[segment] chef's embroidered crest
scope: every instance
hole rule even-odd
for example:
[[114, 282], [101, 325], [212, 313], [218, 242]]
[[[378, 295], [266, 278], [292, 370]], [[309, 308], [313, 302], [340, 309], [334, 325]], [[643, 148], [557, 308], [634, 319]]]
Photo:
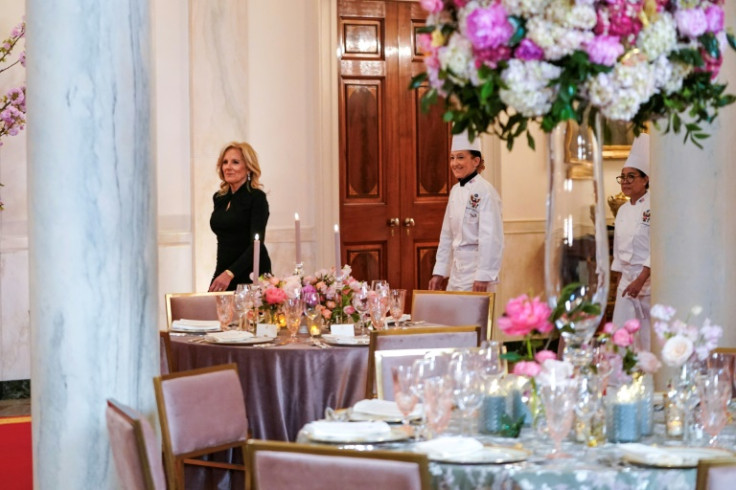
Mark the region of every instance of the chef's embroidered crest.
[[648, 224], [650, 221], [651, 214], [649, 209], [648, 209], [642, 213], [642, 223], [644, 223]]
[[478, 194], [476, 194], [478, 193], [470, 195], [469, 201], [469, 205], [471, 209], [477, 209], [480, 203], [481, 198], [480, 198]]

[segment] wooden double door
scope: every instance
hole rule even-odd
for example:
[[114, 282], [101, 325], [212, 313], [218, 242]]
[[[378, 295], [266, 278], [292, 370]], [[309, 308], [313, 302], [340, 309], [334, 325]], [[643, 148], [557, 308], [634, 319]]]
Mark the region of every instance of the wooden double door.
[[449, 170], [450, 128], [442, 119], [442, 107], [436, 104], [428, 114], [421, 111], [420, 98], [427, 88], [408, 90], [411, 77], [424, 71], [422, 55], [417, 42], [418, 30], [425, 25], [425, 13], [417, 2], [402, 1], [338, 0], [340, 157], [340, 215], [343, 261], [351, 265], [355, 277], [362, 280], [387, 279], [392, 286], [407, 289], [426, 289], [431, 275], [449, 191], [454, 181]]

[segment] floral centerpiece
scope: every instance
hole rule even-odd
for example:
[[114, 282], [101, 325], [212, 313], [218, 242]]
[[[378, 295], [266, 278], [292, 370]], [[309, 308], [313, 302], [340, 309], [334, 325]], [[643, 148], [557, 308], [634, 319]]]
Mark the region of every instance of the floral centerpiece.
[[600, 356], [605, 359], [598, 359], [599, 362], [604, 362], [609, 365], [608, 373], [602, 373], [615, 384], [625, 384], [630, 382], [633, 375], [646, 374], [651, 374], [657, 371], [662, 365], [655, 355], [648, 351], [640, 350], [635, 347], [635, 335], [640, 329], [640, 320], [632, 319], [625, 322], [623, 326], [618, 327], [612, 322], [606, 323], [602, 331], [598, 336], [598, 343], [603, 347]]
[[281, 323], [279, 316], [279, 311], [281, 306], [288, 297], [292, 298], [297, 296], [301, 286], [301, 282], [299, 276], [289, 276], [285, 278], [280, 278], [271, 274], [267, 274], [260, 277], [257, 283], [259, 293], [254, 305], [265, 313], [267, 323]]
[[680, 367], [690, 360], [705, 360], [708, 356], [717, 346], [719, 341], [723, 334], [722, 326], [712, 324], [709, 318], [705, 319], [700, 327], [688, 323], [691, 317], [697, 317], [702, 312], [702, 308], [698, 306], [693, 307], [684, 322], [675, 318], [676, 310], [670, 306], [658, 304], [651, 307], [651, 316], [655, 321], [653, 327], [659, 339], [664, 342], [662, 349], [662, 359], [668, 366]]
[[[25, 84], [18, 87], [14, 87], [0, 97], [0, 147], [3, 143], [1, 139], [5, 136], [14, 136], [24, 129], [26, 108], [25, 103]], [[0, 46], [0, 74], [19, 64], [25, 67], [25, 50], [21, 51], [17, 59], [13, 60], [10, 59], [12, 53], [17, 44], [24, 38], [25, 32], [25, 22], [21, 22], [20, 24], [13, 28], [9, 37], [3, 40]], [[3, 210], [3, 204], [0, 200], [0, 210]]]
[[335, 268], [318, 270], [314, 275], [304, 277], [303, 284], [305, 289], [311, 288], [319, 293], [322, 318], [326, 321], [343, 321], [348, 319], [354, 322], [359, 319], [359, 315], [352, 304], [353, 292], [359, 288], [360, 282], [351, 276], [352, 270], [348, 264], [341, 269], [339, 281], [335, 273]]
[[[453, 130], [456, 134], [467, 130], [471, 138], [482, 132], [497, 134], [511, 149], [516, 138], [524, 133], [532, 149], [535, 143], [529, 132], [529, 121], [537, 122], [545, 132], [551, 132], [559, 122], [571, 119], [580, 121], [588, 107], [612, 120], [632, 122], [635, 135], [644, 130], [648, 121], [667, 120], [666, 132], [671, 129], [676, 133], [685, 128], [685, 138], [700, 146], [698, 140], [706, 137], [698, 123], [714, 121], [720, 108], [734, 102], [736, 96], [724, 94], [725, 84], [715, 83], [727, 44], [736, 49], [734, 37], [724, 31], [724, 0], [420, 0], [428, 14], [427, 25], [418, 41], [425, 55], [426, 72], [413, 78], [411, 87], [415, 88], [428, 80], [430, 88], [422, 98], [424, 107], [444, 96], [445, 120], [454, 122]], [[686, 111], [693, 122], [683, 124], [680, 114]]]

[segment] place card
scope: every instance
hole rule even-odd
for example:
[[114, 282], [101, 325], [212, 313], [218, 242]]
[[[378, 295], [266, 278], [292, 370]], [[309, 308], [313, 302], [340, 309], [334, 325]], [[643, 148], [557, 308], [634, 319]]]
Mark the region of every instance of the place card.
[[339, 336], [354, 337], [354, 324], [333, 324], [330, 326], [330, 330], [333, 335]]
[[273, 338], [277, 337], [278, 333], [278, 325], [274, 324], [266, 324], [258, 323], [256, 330], [256, 337], [268, 337]]

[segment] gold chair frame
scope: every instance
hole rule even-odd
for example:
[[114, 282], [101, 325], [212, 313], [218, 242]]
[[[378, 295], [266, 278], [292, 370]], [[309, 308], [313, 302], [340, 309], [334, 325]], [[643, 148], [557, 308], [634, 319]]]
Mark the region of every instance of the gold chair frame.
[[115, 399], [111, 398], [107, 400], [107, 405], [130, 423], [133, 428], [136, 441], [137, 452], [140, 460], [140, 464], [144, 475], [145, 490], [155, 490], [155, 486], [152, 468], [146, 455], [147, 451], [145, 439], [143, 431], [143, 427], [138, 417], [132, 413], [123, 405]]
[[168, 484], [172, 490], [184, 490], [184, 464], [231, 470], [245, 471], [245, 466], [239, 464], [193, 459], [201, 456], [233, 448], [241, 448], [243, 461], [246, 461], [246, 444], [247, 440], [220, 445], [175, 456], [171, 448], [171, 433], [167, 415], [164, 406], [162, 382], [170, 379], [227, 370], [233, 370], [239, 376], [236, 363], [220, 365], [173, 373], [165, 375], [154, 377], [154, 385], [163, 442], [164, 460]]
[[[489, 297], [489, 302], [486, 329], [486, 338], [482, 340], [491, 340], [492, 336], [493, 321], [493, 317], [495, 309], [495, 292], [479, 292], [457, 291], [422, 290], [416, 289], [412, 293], [412, 310], [411, 314], [412, 320], [415, 320], [415, 307], [417, 295], [430, 295], [434, 294], [441, 295], [476, 296], [483, 297]], [[481, 324], [481, 331], [483, 326]]]
[[174, 298], [200, 297], [215, 296], [234, 294], [233, 291], [224, 291], [222, 292], [204, 292], [182, 293], [166, 293], [165, 297], [167, 330], [171, 330], [172, 322], [173, 324], [171, 301]]
[[326, 446], [277, 441], [257, 440], [249, 440], [246, 449], [246, 490], [258, 490], [255, 480], [256, 475], [254, 470], [256, 453], [260, 451], [270, 451], [300, 453], [329, 456], [353, 457], [367, 459], [390, 460], [414, 463], [419, 465], [422, 489], [427, 490], [431, 489], [431, 477], [429, 471], [429, 462], [426, 454], [383, 450], [363, 451], [348, 449], [342, 449]]
[[375, 366], [376, 342], [377, 336], [408, 335], [446, 333], [476, 332], [477, 339], [476, 346], [480, 346], [481, 340], [481, 326], [468, 325], [470, 326], [415, 327], [395, 328], [378, 331], [371, 331], [370, 336], [369, 348], [368, 369], [366, 383], [365, 397], [369, 399], [375, 397], [373, 386], [376, 381], [375, 374], [376, 364]]
[[732, 458], [720, 458], [699, 460], [697, 467], [696, 486], [696, 490], [708, 490], [709, 469], [724, 466], [736, 466], [736, 457]]

